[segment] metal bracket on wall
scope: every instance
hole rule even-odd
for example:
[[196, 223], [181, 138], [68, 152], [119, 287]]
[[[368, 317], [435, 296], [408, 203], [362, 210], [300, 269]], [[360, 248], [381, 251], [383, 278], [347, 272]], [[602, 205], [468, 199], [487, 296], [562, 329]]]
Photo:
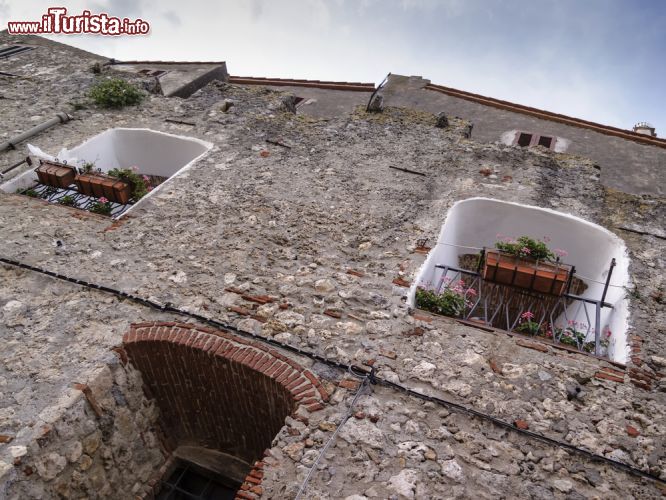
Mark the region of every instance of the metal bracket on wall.
[[5, 175], [16, 168], [27, 162], [28, 166], [32, 166], [32, 159], [28, 156], [27, 155], [24, 159], [10, 166], [1, 172], [0, 173], [0, 179], [4, 178]]
[[374, 91], [370, 97], [366, 106], [366, 112], [370, 112], [370, 105], [372, 102], [375, 96], [383, 87], [392, 73], [389, 72], [380, 84]]

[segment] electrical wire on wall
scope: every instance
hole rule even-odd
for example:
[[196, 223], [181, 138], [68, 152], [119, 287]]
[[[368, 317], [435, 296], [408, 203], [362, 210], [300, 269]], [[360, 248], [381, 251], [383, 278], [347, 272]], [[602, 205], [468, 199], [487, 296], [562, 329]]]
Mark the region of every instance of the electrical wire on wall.
[[[161, 304], [153, 300], [147, 299], [103, 285], [92, 283], [10, 259], [0, 257], [0, 263], [31, 271], [91, 289], [113, 294], [119, 298], [127, 300], [164, 312], [168, 312], [196, 320], [222, 330], [227, 330], [239, 336], [252, 339], [319, 362], [331, 367], [365, 377], [361, 387], [366, 386], [368, 381], [400, 392], [414, 398], [434, 403], [453, 411], [493, 423], [498, 426], [524, 436], [577, 454], [590, 460], [614, 467], [636, 476], [646, 478], [666, 485], [666, 481], [656, 475], [620, 461], [606, 457], [565, 442], [534, 432], [516, 427], [511, 423], [465, 405], [434, 396], [427, 395], [398, 383], [376, 376], [373, 370], [340, 362], [318, 354], [253, 333], [248, 333], [226, 323], [178, 308], [170, 304]], [[355, 397], [351, 407], [355, 404], [357, 397]], [[360, 388], [356, 396], [361, 394]]]
[[309, 470], [296, 495], [295, 500], [300, 500], [308, 484], [313, 473], [317, 467], [321, 459], [324, 455], [329, 447], [335, 440], [339, 431], [352, 415], [356, 404], [361, 394], [362, 394], [368, 383], [374, 383], [374, 369], [369, 373], [366, 372], [358, 373], [350, 365], [348, 372], [355, 377], [360, 379], [361, 381], [360, 385], [352, 401], [343, 417], [333, 433], [329, 438], [317, 457]]

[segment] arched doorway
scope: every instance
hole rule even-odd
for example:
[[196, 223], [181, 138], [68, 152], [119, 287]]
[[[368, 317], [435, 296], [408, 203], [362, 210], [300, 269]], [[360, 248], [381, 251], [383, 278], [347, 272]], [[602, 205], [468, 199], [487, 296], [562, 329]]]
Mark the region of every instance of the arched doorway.
[[242, 483], [239, 488], [259, 492], [256, 472], [252, 470], [283, 425], [287, 416], [295, 416], [300, 404], [310, 411], [321, 409], [328, 396], [317, 377], [298, 363], [273, 349], [221, 331], [184, 323], [146, 323], [134, 325], [125, 335], [123, 346], [132, 365], [140, 371], [149, 396], [155, 400], [159, 408], [161, 425], [166, 438], [166, 445], [183, 468], [218, 479], [229, 484]]

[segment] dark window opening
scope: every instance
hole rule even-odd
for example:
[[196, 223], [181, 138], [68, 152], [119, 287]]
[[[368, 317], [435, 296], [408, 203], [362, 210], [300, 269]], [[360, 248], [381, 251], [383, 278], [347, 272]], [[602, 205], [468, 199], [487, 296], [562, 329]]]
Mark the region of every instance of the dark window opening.
[[556, 137], [548, 136], [541, 136], [537, 134], [518, 131], [517, 130], [514, 140], [513, 144], [521, 147], [542, 146], [551, 149], [553, 149], [557, 141]]
[[297, 107], [302, 104], [305, 100], [305, 98], [296, 96], [294, 98], [294, 103], [296, 107]]
[[36, 47], [20, 46], [10, 46], [8, 47], [3, 47], [0, 51], [0, 58], [7, 58], [20, 53], [24, 52], [29, 51]]
[[554, 138], [545, 136], [541, 136], [538, 141], [538, 145], [543, 146], [547, 148], [550, 148], [552, 144]]
[[186, 462], [180, 462], [166, 480], [164, 480], [160, 491], [155, 498], [161, 500], [233, 500], [241, 485], [225, 477], [220, 476], [193, 464]]
[[520, 135], [518, 139], [517, 144], [522, 147], [526, 147], [530, 145], [532, 138], [532, 134], [522, 133], [520, 133]]

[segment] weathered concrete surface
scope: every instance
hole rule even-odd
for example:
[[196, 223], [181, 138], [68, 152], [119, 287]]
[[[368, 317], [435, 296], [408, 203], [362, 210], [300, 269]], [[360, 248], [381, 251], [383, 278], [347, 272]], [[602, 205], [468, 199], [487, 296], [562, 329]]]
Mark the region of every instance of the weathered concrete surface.
[[226, 81], [228, 76], [225, 63], [161, 63], [151, 63], [143, 64], [139, 63], [133, 64], [129, 63], [123, 64], [113, 64], [113, 70], [127, 72], [135, 76], [141, 71], [145, 70], [166, 72], [158, 77], [160, 87], [163, 95], [170, 97], [174, 96], [186, 98], [213, 80]]
[[[661, 198], [630, 196], [604, 188], [592, 161], [535, 148], [531, 151], [462, 139], [465, 123], [450, 116], [451, 127], [439, 130], [431, 113], [390, 107], [382, 114], [366, 115], [361, 108], [326, 121], [281, 110], [281, 93], [269, 89], [212, 84], [186, 100], [151, 97], [137, 108], [111, 112], [88, 108], [77, 111], [78, 120], [51, 130], [34, 142], [47, 151], [72, 146], [112, 126], [142, 126], [199, 137], [216, 143], [211, 153], [110, 231], [110, 220], [16, 195], [0, 194], [0, 255], [187, 308], [344, 362], [373, 363], [382, 377], [472, 406], [507, 421], [524, 420], [530, 429], [636, 466], [664, 478], [665, 365], [663, 283], [665, 241], [661, 238], [618, 230], [630, 223], [650, 234], [660, 229], [665, 209]], [[452, 202], [472, 196], [485, 196], [558, 209], [608, 227], [624, 237], [632, 257], [632, 276], [638, 286], [632, 305], [632, 331], [643, 340], [640, 356], [629, 365], [621, 383], [596, 377], [598, 371], [619, 368], [585, 355], [536, 350], [506, 335], [473, 329], [442, 317], [423, 322], [408, 314], [403, 302], [404, 289], [391, 284], [397, 275], [410, 280], [425, 256], [412, 252], [418, 237], [434, 239]], [[487, 424], [375, 386], [358, 408], [371, 418], [353, 418], [327, 453], [308, 491], [307, 498], [336, 498], [354, 495], [383, 498], [495, 497], [501, 494], [519, 497], [657, 498], [661, 492], [654, 483], [645, 481]], [[128, 323], [154, 316], [152, 312], [81, 290], [27, 273], [4, 269], [0, 305], [3, 315], [1, 336], [38, 344], [41, 335], [31, 322], [39, 322], [61, 343], [69, 331], [82, 332], [78, 343], [66, 344], [72, 365], [51, 383], [63, 391], [74, 379], [83, 380], [89, 369], [109, 364], [109, 344], [99, 342], [87, 324], [98, 320], [117, 343]], [[294, 492], [352, 396], [340, 388], [327, 408], [308, 416], [309, 424], [291, 422], [274, 441], [262, 486], [268, 498], [283, 498]], [[60, 79], [67, 99], [81, 98], [95, 77], [74, 72]], [[34, 88], [32, 108], [48, 112], [48, 92], [35, 83], [19, 82], [9, 90], [17, 97]], [[12, 418], [18, 403], [10, 399], [8, 418], [0, 433], [19, 433], [28, 420]], [[633, 385], [628, 374], [634, 369], [646, 370], [655, 379], [648, 391]], [[238, 292], [270, 295], [289, 309], [245, 301]], [[26, 128], [26, 112], [15, 106], [6, 125], [11, 130]], [[35, 352], [43, 370], [58, 371], [62, 359]], [[13, 385], [30, 378], [30, 369], [19, 364], [8, 378]], [[163, 123], [168, 116], [195, 122], [195, 128]], [[319, 370], [333, 389], [342, 374]], [[255, 320], [230, 310], [231, 305], [251, 309]], [[392, 170], [389, 165], [425, 172], [425, 177]], [[48, 74], [42, 84], [53, 91], [60, 84]], [[582, 389], [581, 398], [567, 398], [572, 385]], [[264, 142], [276, 137], [293, 147], [285, 148]], [[44, 407], [56, 405], [57, 394], [38, 402]], [[4, 479], [20, 473], [4, 458], [8, 468]], [[219, 109], [224, 99], [235, 103], [226, 113]], [[9, 446], [0, 444], [0, 457], [6, 457]], [[24, 311], [30, 311], [30, 323], [23, 325]], [[66, 329], [59, 322], [67, 310]], [[39, 295], [35, 287], [53, 291]], [[69, 296], [64, 303], [55, 292]]]
[[[432, 498], [650, 498], [660, 495], [652, 487], [616, 471], [598, 466], [556, 449], [546, 450], [538, 444], [492, 426], [452, 413], [431, 403], [418, 403], [392, 391], [373, 389], [372, 394], [360, 398], [355, 415], [345, 425], [333, 447], [329, 448], [304, 497], [315, 499], [342, 498], [390, 498], [409, 499]], [[328, 414], [323, 422], [312, 423], [297, 436], [280, 435], [280, 444], [289, 443], [281, 449], [271, 449], [272, 457], [266, 459], [268, 476], [264, 481], [266, 496], [270, 498], [293, 498], [299, 484], [285, 482], [284, 463], [294, 458], [299, 461], [296, 467], [297, 479], [303, 479], [316, 454], [312, 449], [329, 438], [331, 426], [340, 420], [342, 413], [338, 410]], [[350, 403], [352, 395], [341, 390], [332, 398]], [[306, 444], [293, 458], [294, 445], [306, 435]]]
[[317, 118], [325, 119], [343, 115], [348, 115], [352, 113], [357, 106], [366, 106], [368, 101], [373, 92], [356, 92], [313, 88], [294, 86], [266, 86], [265, 88], [280, 92], [285, 92], [304, 99], [300, 104], [297, 111], [300, 114]]

